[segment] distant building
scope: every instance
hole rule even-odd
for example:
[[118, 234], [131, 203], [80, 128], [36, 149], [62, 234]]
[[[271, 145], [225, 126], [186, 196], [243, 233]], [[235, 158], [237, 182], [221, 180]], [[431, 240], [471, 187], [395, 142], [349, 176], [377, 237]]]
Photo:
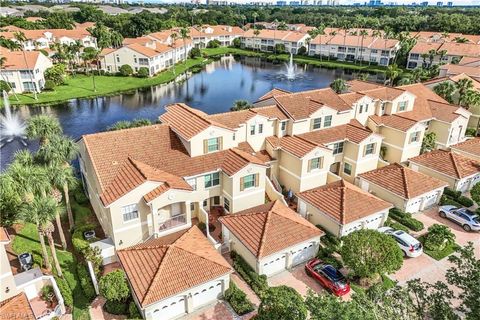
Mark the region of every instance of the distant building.
[[428, 1], [424, 1], [426, 2], [421, 2], [420, 5], [423, 6], [428, 6]]
[[438, 7], [442, 7], [443, 6], [443, 2], [440, 2], [440, 1], [436, 3], [437, 8]]
[[449, 7], [453, 7], [453, 2], [447, 2], [447, 6]]

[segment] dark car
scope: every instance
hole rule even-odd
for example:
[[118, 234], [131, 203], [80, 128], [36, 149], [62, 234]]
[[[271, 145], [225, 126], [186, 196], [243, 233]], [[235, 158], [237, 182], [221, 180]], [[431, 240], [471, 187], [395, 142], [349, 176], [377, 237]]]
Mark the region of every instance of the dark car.
[[319, 259], [312, 259], [306, 264], [305, 268], [307, 275], [312, 277], [319, 282], [322, 286], [336, 295], [341, 296], [349, 293], [350, 287], [344, 275], [331, 265], [325, 264]]
[[33, 258], [31, 254], [29, 253], [23, 253], [19, 255], [18, 256], [18, 260], [19, 258], [20, 265], [23, 271], [26, 271], [32, 269], [33, 265]]

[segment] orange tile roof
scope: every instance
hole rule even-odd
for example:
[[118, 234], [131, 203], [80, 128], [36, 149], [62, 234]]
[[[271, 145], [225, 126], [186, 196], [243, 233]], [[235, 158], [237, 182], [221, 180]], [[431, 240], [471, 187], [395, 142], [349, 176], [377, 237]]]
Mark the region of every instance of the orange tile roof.
[[318, 147], [316, 144], [305, 139], [301, 138], [297, 136], [286, 136], [279, 138], [275, 136], [266, 137], [266, 141], [275, 149], [281, 149], [290, 153], [299, 158], [303, 157], [313, 150]]
[[36, 318], [33, 312], [33, 310], [24, 292], [0, 302], [0, 319], [12, 319], [31, 320], [35, 320]]
[[243, 35], [243, 37], [248, 38], [257, 38], [270, 39], [287, 41], [292, 42], [298, 42], [308, 35], [303, 32], [294, 31], [280, 30], [275, 30], [265, 29], [259, 30], [259, 34], [257, 37], [254, 33], [254, 29], [248, 29]]
[[405, 199], [411, 199], [424, 194], [433, 190], [447, 186], [446, 183], [437, 179], [405, 167], [397, 163], [395, 163], [384, 167], [361, 174], [359, 176], [367, 181], [377, 185]]
[[355, 92], [359, 92], [363, 91], [376, 89], [384, 87], [386, 87], [382, 85], [374, 82], [366, 81], [364, 81], [356, 79], [355, 80], [351, 80], [347, 82], [348, 87], [350, 91]]
[[319, 239], [324, 233], [317, 228], [298, 214], [277, 200], [266, 204], [255, 207], [230, 215], [220, 217], [219, 221], [232, 232], [253, 255], [258, 258], [262, 258], [278, 252], [284, 249], [311, 239], [315, 238]]
[[258, 99], [259, 101], [262, 100], [268, 99], [274, 97], [272, 96], [287, 94], [291, 93], [289, 91], [277, 88], [274, 88], [266, 93]]
[[[218, 36], [237, 35], [241, 35], [245, 32], [241, 28], [237, 26], [219, 25], [201, 25], [203, 26], [190, 27], [190, 37], [199, 37]], [[209, 33], [206, 32], [207, 27], [213, 30]]]
[[384, 126], [393, 128], [399, 130], [403, 131], [407, 131], [414, 126], [417, 122], [417, 121], [402, 117], [394, 114], [395, 115], [385, 115], [381, 116], [373, 115], [369, 116], [369, 120], [370, 119], [376, 124], [380, 126]]
[[5, 57], [6, 59], [3, 69], [8, 70], [30, 70], [34, 69], [35, 65], [36, 65], [39, 58], [42, 53], [38, 51], [11, 51], [2, 49], [1, 56]]
[[347, 140], [354, 143], [358, 144], [373, 134], [371, 130], [367, 128], [362, 126], [357, 120], [351, 120], [348, 124], [336, 126], [330, 128], [318, 130], [313, 131], [298, 135], [298, 137], [313, 143], [317, 145], [325, 145], [333, 142]]
[[480, 66], [480, 58], [474, 57], [462, 57], [458, 65], [465, 66]]
[[125, 249], [117, 251], [117, 255], [135, 294], [142, 307], [144, 307], [199, 285], [223, 276], [232, 272], [232, 268], [224, 258], [216, 251], [197, 226], [194, 226], [187, 231], [179, 234], [178, 238], [167, 244], [162, 238], [150, 240], [138, 245]]
[[439, 66], [441, 70], [446, 70], [446, 74], [449, 75], [466, 74], [471, 77], [475, 78], [480, 79], [480, 66], [455, 65], [453, 64], [446, 64], [446, 65]]
[[201, 111], [192, 108], [182, 103], [177, 103], [166, 106], [166, 112], [160, 116], [161, 123], [167, 123], [180, 135], [185, 139], [189, 140], [193, 137], [211, 126], [215, 126], [229, 130], [233, 130], [231, 128], [219, 122], [209, 119], [212, 117]]
[[446, 50], [448, 55], [465, 56], [476, 57], [480, 57], [480, 45], [476, 44], [466, 43], [447, 42], [442, 44], [439, 50]]
[[268, 163], [275, 159], [273, 159], [266, 150], [254, 151], [254, 150], [249, 143], [245, 141], [238, 144], [238, 149], [243, 151], [253, 156], [254, 156], [264, 163]]
[[369, 193], [364, 191], [358, 187], [343, 180], [339, 180], [317, 188], [297, 193], [297, 197], [309, 203], [334, 219], [342, 225], [353, 222], [368, 216], [391, 208], [392, 204], [382, 200]]
[[415, 53], [420, 54], [427, 53], [431, 50], [433, 50], [438, 51], [440, 48], [442, 44], [443, 43], [431, 43], [419, 41], [415, 45], [411, 50], [410, 53]]
[[476, 156], [480, 156], [480, 138], [472, 138], [460, 143], [451, 146], [452, 149], [456, 149], [473, 155]]
[[405, 93], [405, 91], [401, 89], [392, 87], [388, 87], [384, 86], [386, 87], [380, 87], [375, 89], [363, 90], [359, 92], [361, 93], [372, 98], [377, 99], [384, 101], [391, 101], [397, 98], [404, 93]]
[[146, 37], [139, 37], [135, 38], [124, 38], [122, 44], [124, 45], [128, 45], [134, 43], [136, 43], [145, 46], [145, 45], [154, 41], [153, 39]]
[[207, 119], [223, 125], [228, 128], [235, 129], [250, 119], [257, 115], [260, 115], [268, 118], [269, 119], [275, 119], [284, 120], [288, 118], [282, 110], [276, 105], [260, 107], [255, 107], [247, 110], [233, 111], [228, 112], [209, 115], [206, 116]]
[[[150, 48], [142, 45], [138, 43], [135, 42], [130, 44], [126, 45], [126, 47], [148, 57], [154, 57], [159, 55], [163, 52], [166, 52], [164, 51]], [[173, 49], [171, 49], [167, 50], [168, 46], [165, 46], [164, 50], [168, 51]]]
[[475, 160], [453, 152], [444, 150], [436, 150], [428, 152], [408, 160], [415, 164], [419, 164], [436, 171], [457, 179], [460, 179], [471, 176], [480, 172], [480, 162]]

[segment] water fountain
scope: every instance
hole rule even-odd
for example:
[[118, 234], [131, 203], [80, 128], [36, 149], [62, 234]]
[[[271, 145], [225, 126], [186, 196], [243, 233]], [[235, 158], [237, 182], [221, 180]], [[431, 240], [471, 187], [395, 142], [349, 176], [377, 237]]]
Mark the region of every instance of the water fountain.
[[288, 80], [294, 80], [296, 77], [296, 67], [293, 62], [293, 55], [291, 52], [290, 56], [289, 63], [285, 63], [286, 69], [286, 73], [285, 75]]
[[26, 126], [24, 122], [16, 113], [12, 113], [9, 102], [7, 93], [3, 90], [3, 99], [5, 114], [0, 116], [0, 149], [7, 143], [9, 143], [18, 138], [22, 145], [27, 146], [25, 132]]

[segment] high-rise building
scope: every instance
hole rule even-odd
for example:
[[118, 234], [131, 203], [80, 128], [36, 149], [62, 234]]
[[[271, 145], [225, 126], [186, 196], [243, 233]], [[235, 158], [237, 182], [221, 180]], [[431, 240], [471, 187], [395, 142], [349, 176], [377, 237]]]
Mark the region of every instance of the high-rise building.
[[440, 1], [436, 3], [437, 8], [438, 7], [442, 7], [443, 6], [443, 2], [440, 2]]

